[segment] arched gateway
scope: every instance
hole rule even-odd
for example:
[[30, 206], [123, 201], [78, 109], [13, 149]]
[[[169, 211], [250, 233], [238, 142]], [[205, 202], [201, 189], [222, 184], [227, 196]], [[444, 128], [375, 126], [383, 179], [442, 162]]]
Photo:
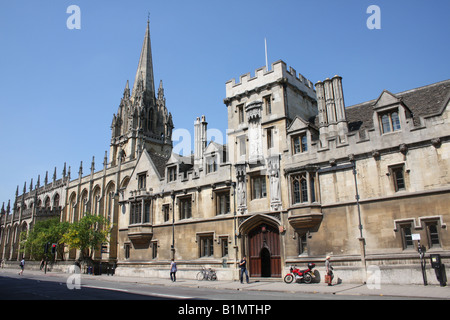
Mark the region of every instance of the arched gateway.
[[281, 277], [281, 251], [279, 226], [276, 220], [271, 217], [263, 215], [256, 215], [243, 222], [240, 226], [241, 233], [243, 236], [243, 243], [244, 253], [248, 259], [248, 265], [249, 275], [252, 277]]

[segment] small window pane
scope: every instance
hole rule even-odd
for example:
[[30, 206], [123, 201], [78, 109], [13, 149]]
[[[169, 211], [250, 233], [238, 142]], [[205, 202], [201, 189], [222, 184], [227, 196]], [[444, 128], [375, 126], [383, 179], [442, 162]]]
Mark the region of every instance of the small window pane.
[[428, 226], [428, 230], [430, 242], [430, 247], [439, 246], [440, 244], [439, 239], [439, 235], [437, 227], [437, 224], [431, 224], [429, 225]]
[[382, 127], [383, 133], [387, 133], [391, 131], [390, 122], [389, 116], [386, 114], [384, 115], [383, 115], [381, 119], [382, 119]]
[[393, 131], [397, 131], [400, 130], [400, 122], [399, 117], [397, 112], [393, 112], [391, 115]]
[[404, 249], [411, 248], [415, 247], [414, 246], [412, 238], [411, 227], [407, 226], [403, 226], [402, 229], [404, 245]]

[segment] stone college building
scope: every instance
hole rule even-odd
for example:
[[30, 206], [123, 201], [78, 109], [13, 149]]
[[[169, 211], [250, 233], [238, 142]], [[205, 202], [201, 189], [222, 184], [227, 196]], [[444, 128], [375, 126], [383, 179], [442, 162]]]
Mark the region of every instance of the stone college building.
[[[309, 262], [315, 262], [323, 280], [325, 256], [330, 255], [337, 276], [345, 282], [365, 282], [376, 269], [383, 283], [422, 283], [417, 236], [425, 251], [428, 281], [432, 283], [437, 281], [429, 262], [429, 254], [440, 254], [445, 264], [450, 261], [450, 236], [447, 226], [450, 218], [450, 79], [399, 93], [375, 92], [373, 100], [345, 107], [342, 77], [335, 76], [313, 83], [280, 60], [272, 64], [270, 70], [264, 67], [227, 82], [224, 102], [228, 120], [227, 145], [208, 141], [206, 116], [194, 115], [195, 147], [192, 156], [173, 154], [172, 131], [175, 125], [166, 103], [162, 82], [155, 85], [149, 28], [148, 24], [132, 90], [127, 82], [117, 112], [112, 119], [109, 158], [105, 155], [102, 168], [96, 171], [94, 160], [88, 170], [81, 164], [77, 174], [65, 169], [59, 179], [55, 168], [52, 179], [46, 175], [17, 190], [15, 200], [2, 205], [0, 255], [2, 260], [15, 266], [18, 259], [31, 257], [29, 252], [21, 253], [19, 235], [30, 230], [37, 221], [56, 216], [63, 221], [77, 221], [87, 212], [106, 217], [114, 224], [110, 238], [94, 255], [96, 262], [115, 263], [117, 275], [168, 277], [171, 258], [178, 262], [178, 277], [193, 278], [202, 267], [215, 268], [219, 280], [239, 278], [238, 262], [246, 254], [250, 277], [283, 278], [291, 265], [304, 266]], [[80, 253], [67, 247], [53, 267], [64, 270], [78, 258]]]

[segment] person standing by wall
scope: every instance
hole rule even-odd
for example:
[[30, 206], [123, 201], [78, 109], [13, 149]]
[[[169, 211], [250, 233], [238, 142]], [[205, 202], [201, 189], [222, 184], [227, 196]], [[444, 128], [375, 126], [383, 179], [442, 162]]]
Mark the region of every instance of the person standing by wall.
[[176, 281], [176, 277], [177, 267], [176, 263], [173, 258], [170, 266], [170, 277], [173, 283], [174, 282]]
[[240, 271], [240, 282], [243, 283], [243, 276], [245, 272], [247, 284], [249, 283], [249, 279], [248, 272], [246, 266], [247, 260], [246, 262], [246, 257], [245, 254], [242, 260], [241, 260], [239, 265], [240, 265], [241, 270]]
[[21, 260], [19, 265], [21, 269], [21, 272], [20, 270], [19, 275], [23, 275], [24, 268], [25, 264], [25, 261], [23, 257], [22, 260]]
[[326, 271], [325, 282], [329, 284], [327, 285], [330, 286], [332, 285], [333, 273], [333, 268], [330, 261], [331, 256], [327, 256], [325, 262]]

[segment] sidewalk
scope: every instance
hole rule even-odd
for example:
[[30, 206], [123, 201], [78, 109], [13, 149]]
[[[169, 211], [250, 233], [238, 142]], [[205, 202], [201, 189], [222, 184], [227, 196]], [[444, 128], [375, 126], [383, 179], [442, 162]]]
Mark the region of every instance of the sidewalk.
[[363, 284], [347, 284], [343, 283], [330, 286], [324, 283], [315, 283], [311, 284], [297, 283], [285, 284], [281, 278], [280, 281], [269, 281], [259, 280], [255, 281], [251, 279], [249, 284], [242, 284], [238, 281], [200, 281], [188, 279], [178, 279], [175, 283], [171, 282], [169, 278], [165, 279], [151, 278], [127, 277], [120, 277], [103, 275], [96, 277], [100, 277], [104, 280], [115, 281], [124, 281], [136, 283], [146, 283], [150, 285], [177, 286], [182, 286], [198, 288], [222, 289], [248, 291], [262, 291], [283, 292], [298, 293], [348, 295], [375, 296], [407, 297], [416, 298], [439, 299], [450, 299], [450, 287], [442, 287], [434, 285], [423, 286], [415, 285], [395, 285], [381, 284], [379, 289], [369, 289], [369, 287]]
[[[162, 286], [179, 286], [195, 288], [205, 288], [227, 290], [256, 291], [288, 292], [293, 293], [328, 294], [343, 295], [378, 296], [401, 297], [436, 299], [450, 299], [450, 286], [442, 287], [435, 285], [401, 285], [381, 284], [378, 289], [370, 289], [367, 285], [361, 284], [357, 284], [343, 283], [330, 286], [324, 283], [315, 283], [311, 284], [297, 283], [286, 284], [281, 279], [278, 281], [250, 280], [249, 284], [242, 284], [238, 281], [200, 281], [188, 279], [178, 279], [175, 283], [170, 280], [168, 275], [167, 279], [157, 278], [131, 277], [100, 275], [101, 276], [86, 275], [82, 275], [82, 278], [93, 280], [97, 279], [103, 281], [135, 283]], [[67, 278], [69, 274], [58, 272], [47, 272], [46, 277], [53, 278]], [[44, 276], [43, 271], [25, 270], [24, 276]], [[0, 276], [5, 275], [17, 274], [18, 270], [12, 269], [0, 269]]]

